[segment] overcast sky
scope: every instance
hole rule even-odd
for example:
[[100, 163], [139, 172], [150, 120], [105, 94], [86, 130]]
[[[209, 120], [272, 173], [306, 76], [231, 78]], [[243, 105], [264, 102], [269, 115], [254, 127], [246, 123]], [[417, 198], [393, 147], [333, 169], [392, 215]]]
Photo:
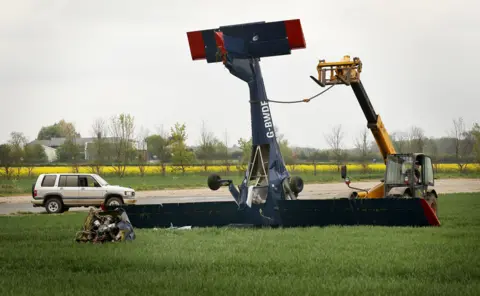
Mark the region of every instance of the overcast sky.
[[[74, 123], [82, 136], [90, 136], [93, 119], [100, 117], [107, 118], [123, 112], [132, 113], [138, 127], [142, 126], [154, 132], [163, 125], [166, 130], [177, 121], [186, 123], [190, 144], [198, 143], [201, 123], [205, 121], [208, 128], [222, 138], [226, 128], [230, 144], [250, 135], [249, 93], [247, 85], [230, 74], [223, 65], [191, 60], [186, 32], [245, 22], [301, 19], [307, 45], [306, 49], [294, 51], [292, 55], [263, 59], [261, 65], [269, 98], [275, 100], [299, 100], [323, 90], [308, 77], [315, 74], [318, 60], [338, 61], [344, 55], [359, 56], [363, 62], [362, 81], [376, 110], [382, 117], [388, 131], [406, 130], [413, 125], [421, 126], [429, 136], [442, 136], [452, 127], [452, 119], [462, 115], [468, 127], [480, 119], [479, 57], [480, 49], [480, 1], [426, 0], [300, 1], [246, 0], [238, 2], [202, 0], [153, 1], [99, 0], [64, 1], [42, 0], [0, 0], [0, 142], [7, 141], [11, 131], [23, 132], [30, 140], [34, 139], [42, 125], [49, 125], [63, 118]], [[326, 147], [325, 136], [334, 125], [342, 124], [347, 145], [351, 145], [353, 140], [367, 123], [351, 89], [345, 86], [338, 86], [307, 104], [271, 104], [273, 121], [294, 146]]]

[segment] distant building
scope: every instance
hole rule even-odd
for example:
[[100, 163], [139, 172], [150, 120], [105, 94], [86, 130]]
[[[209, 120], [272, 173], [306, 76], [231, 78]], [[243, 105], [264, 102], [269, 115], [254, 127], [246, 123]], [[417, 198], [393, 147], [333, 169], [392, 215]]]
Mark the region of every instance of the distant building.
[[[49, 140], [34, 140], [28, 144], [39, 144], [43, 146], [46, 154], [47, 152], [48, 161], [51, 162], [55, 161], [57, 159], [56, 150], [66, 142], [66, 138], [52, 138]], [[82, 147], [84, 157], [83, 158], [88, 161], [91, 160], [93, 156], [89, 152], [89, 146], [93, 144], [97, 138], [93, 137], [89, 137], [87, 138], [76, 138], [75, 142], [78, 146]], [[138, 143], [134, 140], [132, 140], [133, 147], [137, 150], [141, 150]], [[105, 137], [106, 142], [112, 143], [116, 138], [113, 137]], [[145, 153], [147, 151], [142, 151]]]
[[[47, 158], [49, 162], [53, 162], [57, 160], [57, 149], [65, 143], [66, 138], [52, 138], [49, 140], [34, 140], [28, 144], [40, 144], [44, 148]], [[93, 160], [95, 157], [95, 148], [91, 146], [95, 143], [96, 137], [90, 137], [86, 138], [76, 138], [75, 141], [76, 144], [81, 147], [82, 151], [82, 158], [87, 161]], [[135, 140], [130, 140], [132, 141], [132, 145], [138, 153], [143, 153], [143, 154], [148, 162], [158, 162], [156, 155], [148, 150], [145, 143], [143, 145]], [[233, 147], [228, 147], [228, 155], [237, 154], [241, 154], [242, 150], [236, 145], [231, 146]], [[104, 140], [108, 143], [114, 142], [115, 138], [113, 137], [105, 137]], [[188, 147], [194, 151], [199, 148], [195, 146]]]
[[65, 142], [65, 138], [52, 138], [49, 140], [35, 140], [29, 143], [30, 144], [39, 144], [43, 146], [56, 149], [60, 146]]
[[43, 148], [47, 157], [48, 162], [53, 162], [57, 160], [57, 158], [56, 149], [54, 148], [48, 147], [50, 146], [41, 145]]

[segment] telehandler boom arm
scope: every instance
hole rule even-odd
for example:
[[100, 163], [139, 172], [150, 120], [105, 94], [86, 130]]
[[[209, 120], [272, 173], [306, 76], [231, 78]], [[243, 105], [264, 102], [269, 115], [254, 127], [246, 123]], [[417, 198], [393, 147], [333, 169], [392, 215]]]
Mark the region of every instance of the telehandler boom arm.
[[395, 149], [387, 131], [384, 126], [380, 116], [376, 113], [366, 92], [360, 79], [360, 73], [362, 68], [362, 64], [359, 58], [355, 57], [352, 62], [349, 56], [344, 56], [343, 60], [339, 62], [325, 62], [324, 60], [320, 60], [317, 68], [319, 78], [317, 79], [312, 76], [310, 77], [321, 86], [324, 87], [328, 85], [342, 84], [351, 86], [367, 120], [367, 126], [371, 131], [375, 139], [385, 164], [388, 155], [396, 153]]

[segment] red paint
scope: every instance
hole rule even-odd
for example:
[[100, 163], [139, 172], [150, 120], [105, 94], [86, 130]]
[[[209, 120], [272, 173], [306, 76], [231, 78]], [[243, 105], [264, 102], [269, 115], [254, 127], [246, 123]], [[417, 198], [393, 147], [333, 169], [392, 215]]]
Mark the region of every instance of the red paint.
[[223, 32], [215, 32], [215, 39], [217, 47], [219, 47], [222, 53], [226, 53], [226, 51], [224, 45]]
[[425, 217], [426, 217], [429, 224], [433, 226], [440, 226], [440, 222], [438, 219], [438, 218], [431, 207], [430, 207], [425, 199], [421, 199], [420, 202], [422, 207], [424, 211]]
[[206, 59], [205, 46], [203, 39], [202, 32], [203, 31], [190, 31], [192, 32], [187, 32], [187, 36], [190, 48], [190, 49], [192, 60], [197, 60]]
[[290, 47], [292, 50], [295, 49], [301, 49], [306, 48], [306, 44], [301, 24], [299, 19], [293, 19], [295, 20], [290, 20], [284, 21], [286, 29], [286, 33], [288, 38]]
[[224, 43], [223, 32], [215, 32], [215, 39], [217, 47], [220, 49], [220, 52], [222, 56], [222, 59], [225, 63], [226, 59], [226, 56], [227, 52], [225, 48]]
[[[286, 32], [288, 39], [289, 45], [291, 49], [299, 49], [306, 48], [306, 44], [301, 24], [299, 19], [290, 20], [284, 21]], [[191, 31], [186, 33], [187, 34], [192, 60], [199, 60], [206, 59], [205, 44], [203, 38], [202, 31]], [[223, 42], [223, 32], [215, 32], [215, 38], [217, 46], [220, 48], [222, 54], [226, 53]]]

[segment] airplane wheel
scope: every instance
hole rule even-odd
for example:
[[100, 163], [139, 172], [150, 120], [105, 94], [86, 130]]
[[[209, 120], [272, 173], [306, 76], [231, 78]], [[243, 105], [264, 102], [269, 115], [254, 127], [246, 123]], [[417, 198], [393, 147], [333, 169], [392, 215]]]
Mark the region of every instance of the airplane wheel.
[[283, 188], [286, 195], [285, 198], [288, 200], [296, 200], [298, 194], [293, 191], [290, 184], [286, 178], [282, 183]]
[[425, 197], [425, 199], [430, 206], [433, 210], [436, 215], [438, 215], [437, 211], [438, 209], [437, 199], [435, 195], [431, 193], [427, 193]]
[[221, 178], [219, 175], [215, 174], [211, 174], [208, 178], [207, 182], [210, 189], [214, 191], [218, 190], [221, 186], [220, 182]]
[[291, 178], [290, 182], [290, 186], [292, 190], [295, 194], [302, 192], [304, 185], [304, 183], [300, 176], [295, 176]]

